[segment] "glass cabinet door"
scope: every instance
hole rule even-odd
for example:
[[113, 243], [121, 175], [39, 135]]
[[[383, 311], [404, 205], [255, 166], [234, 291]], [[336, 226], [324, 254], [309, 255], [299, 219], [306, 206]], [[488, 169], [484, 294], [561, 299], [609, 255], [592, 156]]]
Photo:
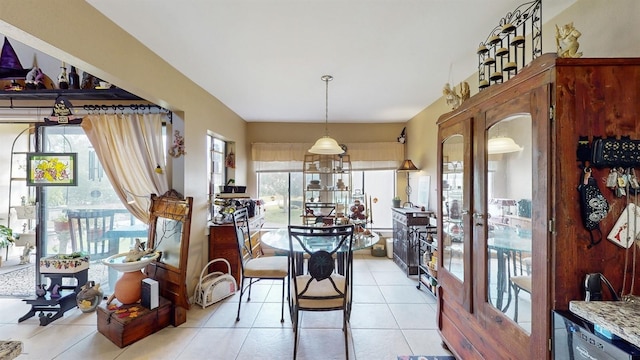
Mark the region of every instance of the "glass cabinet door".
[[465, 231], [462, 220], [462, 212], [466, 209], [463, 196], [464, 182], [463, 175], [464, 162], [462, 157], [464, 141], [464, 136], [460, 134], [455, 134], [444, 141], [442, 145], [443, 158], [442, 169], [442, 239], [443, 249], [442, 253], [443, 259], [443, 267], [450, 273], [461, 281], [464, 281], [464, 233]]
[[532, 122], [529, 114], [508, 117], [496, 122], [487, 129], [486, 138], [486, 146], [487, 160], [485, 169], [486, 193], [486, 216], [487, 246], [486, 250], [487, 268], [486, 288], [488, 303], [518, 324], [525, 332], [530, 333], [532, 312], [532, 215], [532, 181], [533, 177], [532, 144]]
[[471, 234], [471, 218], [469, 214], [471, 194], [471, 171], [472, 167], [471, 146], [472, 118], [467, 121], [461, 121], [450, 124], [443, 124], [440, 128], [439, 137], [440, 141], [439, 154], [440, 162], [438, 173], [440, 187], [438, 203], [439, 209], [439, 233], [440, 239], [439, 253], [441, 259], [439, 265], [441, 269], [438, 272], [438, 282], [449, 289], [447, 296], [452, 298], [467, 309], [471, 310], [472, 297], [471, 292]]

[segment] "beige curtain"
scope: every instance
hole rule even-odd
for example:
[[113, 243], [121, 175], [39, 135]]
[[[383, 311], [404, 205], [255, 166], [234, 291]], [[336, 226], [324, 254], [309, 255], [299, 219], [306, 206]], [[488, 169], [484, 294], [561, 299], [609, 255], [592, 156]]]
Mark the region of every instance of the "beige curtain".
[[[124, 205], [135, 217], [148, 224], [150, 199], [150, 194], [163, 194], [170, 189], [166, 175], [156, 173], [155, 169], [159, 165], [164, 171], [165, 167], [164, 146], [162, 134], [162, 122], [163, 114], [92, 114], [84, 117], [81, 125], [94, 148], [107, 176]], [[128, 203], [132, 199], [136, 201]]]

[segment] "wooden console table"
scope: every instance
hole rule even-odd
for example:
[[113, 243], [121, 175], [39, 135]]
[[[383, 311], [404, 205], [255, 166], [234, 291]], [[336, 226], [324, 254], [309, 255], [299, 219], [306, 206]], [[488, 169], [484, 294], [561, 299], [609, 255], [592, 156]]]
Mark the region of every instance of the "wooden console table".
[[[39, 311], [40, 326], [45, 326], [57, 319], [63, 316], [65, 312], [73, 308], [77, 307], [76, 296], [80, 290], [82, 285], [87, 284], [88, 274], [88, 268], [74, 273], [41, 273], [44, 277], [49, 278], [51, 282], [44, 296], [40, 296], [34, 299], [24, 299], [25, 302], [31, 305], [31, 309], [17, 321], [21, 322], [32, 317]], [[62, 278], [76, 278], [76, 286], [68, 285], [62, 285]], [[57, 286], [60, 297], [52, 297], [52, 290]]]

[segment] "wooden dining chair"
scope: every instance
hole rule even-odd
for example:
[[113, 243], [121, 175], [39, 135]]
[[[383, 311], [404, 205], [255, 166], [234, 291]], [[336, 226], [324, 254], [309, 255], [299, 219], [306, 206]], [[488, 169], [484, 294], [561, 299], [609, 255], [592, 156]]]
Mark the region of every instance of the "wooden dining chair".
[[[284, 322], [284, 312], [285, 282], [289, 274], [288, 267], [289, 266], [287, 257], [283, 256], [260, 256], [253, 251], [254, 247], [251, 236], [248, 213], [246, 208], [241, 208], [236, 210], [233, 214], [233, 218], [238, 246], [238, 253], [240, 258], [241, 272], [240, 297], [238, 303], [237, 317], [236, 321], [240, 321], [240, 313], [243, 294], [248, 290], [247, 302], [251, 300], [251, 288], [253, 283], [263, 279], [282, 280], [282, 291], [281, 322]], [[249, 281], [245, 287], [245, 280]]]
[[113, 230], [115, 210], [105, 209], [92, 209], [90, 210], [71, 210], [67, 211], [67, 216], [69, 224], [69, 232], [73, 251], [87, 252], [92, 260], [97, 260], [111, 256], [109, 240], [106, 235], [108, 231]]
[[[291, 316], [295, 335], [294, 344], [294, 358], [296, 360], [299, 335], [299, 311], [343, 311], [343, 327], [346, 359], [349, 358], [347, 325], [349, 321], [351, 308], [353, 257], [352, 249], [354, 226], [350, 225], [345, 225], [325, 227], [303, 226], [289, 226], [289, 237], [291, 280], [290, 298]], [[336, 259], [345, 259], [344, 274], [339, 274], [336, 270]], [[305, 256], [294, 256], [294, 252], [300, 252], [300, 247]], [[299, 262], [304, 262], [307, 257], [306, 272]], [[316, 250], [319, 246], [326, 249]]]

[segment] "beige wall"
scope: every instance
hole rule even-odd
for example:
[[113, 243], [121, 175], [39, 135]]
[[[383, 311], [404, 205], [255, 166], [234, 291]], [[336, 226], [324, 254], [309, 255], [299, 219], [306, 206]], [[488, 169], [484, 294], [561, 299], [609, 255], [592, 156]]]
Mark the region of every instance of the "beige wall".
[[[78, 67], [175, 112], [176, 128], [184, 128], [187, 156], [173, 161], [175, 187], [186, 195], [194, 197], [194, 215], [192, 225], [189, 276], [190, 281], [200, 269], [206, 256], [206, 167], [206, 133], [211, 132], [236, 143], [237, 168], [234, 176], [237, 182], [251, 184], [255, 177], [247, 166], [250, 142], [313, 141], [324, 132], [324, 124], [246, 123], [223, 104], [187, 79], [82, 0], [2, 0], [0, 4], [0, 32], [29, 46]], [[554, 24], [561, 25], [572, 21], [583, 34], [579, 41], [586, 57], [640, 56], [640, 25], [635, 17], [640, 13], [640, 0], [581, 0], [544, 27], [543, 52], [555, 52]], [[409, 156], [424, 174], [432, 175], [430, 208], [435, 209], [436, 166], [437, 118], [448, 110], [443, 100], [439, 100], [426, 108], [407, 123]], [[394, 141], [405, 124], [330, 124], [329, 133], [341, 142], [376, 141]], [[475, 75], [469, 74], [472, 94], [476, 92]], [[398, 194], [404, 194], [403, 177], [399, 177]], [[496, 22], [505, 14], [496, 14]], [[452, 79], [456, 83], [466, 79]], [[440, 88], [445, 84], [432, 84]], [[474, 56], [471, 48], [469, 56]]]

